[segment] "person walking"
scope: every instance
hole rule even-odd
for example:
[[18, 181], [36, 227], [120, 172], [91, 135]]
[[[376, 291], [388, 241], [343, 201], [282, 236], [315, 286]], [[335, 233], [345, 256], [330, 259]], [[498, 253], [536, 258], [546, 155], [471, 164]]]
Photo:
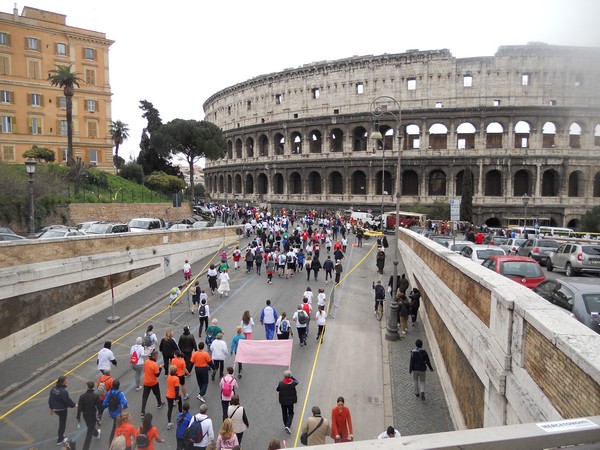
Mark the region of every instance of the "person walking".
[[173, 424], [171, 420], [174, 403], [177, 403], [179, 413], [183, 412], [182, 411], [182, 407], [181, 394], [180, 387], [181, 389], [179, 378], [177, 375], [177, 366], [173, 365], [169, 367], [169, 372], [167, 378], [167, 389], [166, 396], [168, 409], [167, 410], [167, 430], [173, 429]]
[[307, 251], [308, 254], [304, 264], [304, 267], [306, 271], [307, 277], [307, 282], [310, 281], [310, 275], [312, 268], [312, 255]]
[[334, 267], [335, 277], [335, 284], [339, 284], [342, 272], [343, 272], [343, 267], [340, 259], [337, 259]]
[[77, 416], [78, 428], [81, 421], [82, 415], [87, 428], [87, 430], [82, 450], [88, 450], [91, 442], [92, 436], [100, 439], [101, 430], [96, 428], [96, 417], [100, 410], [101, 404], [98, 395], [94, 392], [95, 388], [95, 383], [91, 381], [86, 382], [87, 391], [80, 396], [77, 405]]
[[114, 354], [111, 349], [112, 344], [111, 341], [106, 341], [103, 348], [99, 351], [97, 359], [97, 367], [99, 371], [103, 373], [106, 371], [110, 371], [111, 365], [117, 366], [117, 362]]
[[144, 362], [144, 371], [143, 390], [141, 412], [141, 417], [144, 418], [146, 404], [151, 391], [155, 395], [157, 402], [157, 408], [161, 408], [165, 406], [165, 404], [161, 399], [159, 381], [159, 377], [164, 365], [157, 363], [158, 352], [155, 350], [151, 352], [149, 359]]
[[112, 389], [108, 393], [102, 404], [103, 408], [108, 409], [108, 414], [113, 420], [113, 425], [110, 436], [110, 443], [113, 440], [117, 424], [117, 419], [124, 409], [128, 409], [128, 403], [124, 393], [120, 391], [120, 379], [115, 379], [112, 385]]
[[234, 263], [234, 270], [236, 270], [240, 267], [239, 262], [241, 258], [241, 252], [238, 245], [233, 252], [232, 256]]
[[[236, 334], [233, 336], [230, 348], [230, 351], [231, 355], [235, 355], [237, 352], [238, 347], [239, 343], [239, 340], [244, 340], [246, 339], [243, 333], [242, 328], [243, 327], [239, 326], [237, 327], [236, 328]], [[238, 361], [238, 378], [242, 379], [242, 363]]]
[[383, 272], [385, 264], [385, 260], [386, 256], [384, 251], [381, 247], [377, 249], [376, 261], [376, 265], [378, 269], [378, 274], [383, 274]]
[[276, 328], [277, 336], [278, 340], [289, 339], [291, 332], [291, 326], [290, 322], [287, 318], [286, 312], [283, 312], [276, 322]]
[[323, 338], [325, 330], [327, 314], [325, 311], [323, 306], [319, 306], [317, 311], [315, 315], [316, 322], [318, 327], [318, 331], [316, 340], [319, 341], [320, 338], [320, 343], [324, 343]]
[[233, 424], [230, 418], [225, 418], [222, 425], [220, 432], [217, 438], [216, 446], [216, 450], [231, 450], [235, 448], [239, 448], [239, 444], [238, 439], [236, 434], [233, 430]]
[[223, 421], [228, 417], [227, 414], [228, 408], [232, 397], [237, 391], [238, 385], [236, 380], [233, 375], [234, 371], [233, 367], [229, 366], [227, 369], [227, 374], [221, 378], [220, 384], [221, 392], [221, 400], [223, 416]]
[[194, 438], [193, 449], [207, 449], [209, 443], [214, 440], [214, 433], [212, 421], [208, 416], [208, 407], [206, 404], [202, 404], [199, 409], [199, 413], [193, 416], [188, 427]]
[[[165, 368], [169, 368], [171, 359], [175, 356], [175, 352], [178, 348], [178, 344], [173, 337], [173, 331], [170, 329], [166, 331], [165, 336], [161, 341], [159, 345], [159, 350], [162, 354], [163, 358], [163, 363]], [[165, 369], [165, 376], [168, 376], [168, 371], [169, 370]]]
[[142, 337], [136, 337], [136, 343], [130, 348], [130, 365], [135, 375], [135, 392], [142, 390], [141, 377], [144, 361], [143, 357], [144, 353], [144, 348], [142, 345], [143, 340]]
[[66, 429], [66, 425], [68, 413], [68, 408], [74, 408], [78, 406], [75, 404], [69, 396], [67, 389], [67, 376], [59, 376], [54, 387], [51, 389], [48, 402], [51, 415], [56, 414], [59, 419], [59, 423], [57, 437], [57, 445], [60, 445], [68, 441], [64, 434]]
[[267, 282], [268, 284], [272, 284], [273, 275], [275, 271], [275, 262], [271, 256], [270, 254], [267, 258], [265, 268], [267, 276]]
[[400, 291], [397, 296], [398, 308], [398, 315], [399, 321], [401, 325], [401, 330], [402, 334], [406, 334], [408, 330], [408, 319], [410, 311], [410, 305], [405, 295]]
[[417, 320], [418, 312], [420, 305], [420, 300], [421, 296], [420, 292], [417, 288], [413, 288], [409, 295], [410, 301], [410, 312], [412, 324], [413, 328], [415, 325]]
[[296, 387], [298, 383], [298, 380], [294, 378], [290, 369], [283, 372], [283, 379], [279, 383], [276, 390], [279, 394], [279, 401], [282, 411], [282, 418], [284, 425], [284, 430], [289, 434], [291, 434], [291, 428], [294, 415], [294, 404], [297, 403], [297, 392]]
[[184, 448], [187, 450], [187, 446], [185, 446], [185, 433], [187, 429], [192, 418], [192, 414], [189, 413], [190, 406], [188, 402], [184, 402], [182, 406], [182, 412], [179, 413], [176, 420], [177, 425], [176, 432], [176, 439], [177, 445], [176, 450], [184, 450]]
[[308, 418], [301, 428], [301, 432], [307, 435], [307, 440], [306, 445], [310, 446], [319, 445], [324, 445], [326, 442], [326, 438], [330, 432], [330, 426], [328, 420], [322, 417], [320, 408], [317, 406], [312, 406], [312, 416]]
[[353, 441], [353, 430], [351, 414], [349, 408], [345, 404], [345, 399], [341, 396], [337, 398], [337, 405], [332, 408], [331, 415], [331, 438], [336, 442], [342, 442]]
[[179, 338], [178, 342], [178, 346], [182, 353], [186, 364], [186, 370], [191, 371], [192, 366], [191, 359], [192, 353], [198, 349], [195, 337], [191, 334], [189, 326], [185, 325], [183, 329], [183, 334]]
[[263, 262], [263, 254], [260, 247], [257, 247], [255, 251], [255, 260], [256, 272], [258, 276], [260, 276]]
[[200, 342], [198, 345], [198, 350], [194, 352], [191, 358], [191, 361], [194, 365], [197, 383], [199, 388], [199, 392], [197, 399], [204, 403], [205, 401], [204, 396], [206, 393], [208, 387], [209, 373], [209, 367], [214, 368], [211, 356], [204, 349], [204, 343]]
[[127, 412], [122, 412], [117, 418], [117, 426], [114, 433], [115, 437], [113, 438], [110, 450], [114, 449], [115, 440], [117, 436], [123, 436], [125, 440], [126, 449], [132, 449], [135, 443], [136, 437], [137, 432], [134, 426], [131, 422], [131, 415]]
[[217, 280], [218, 272], [215, 265], [213, 264], [212, 263], [207, 271], [207, 277], [210, 289], [212, 294], [214, 294], [217, 289]]
[[146, 332], [143, 337], [143, 341], [142, 345], [144, 346], [144, 360], [150, 357], [151, 352], [155, 350], [158, 343], [157, 337], [153, 330], [153, 325], [149, 324]]
[[410, 355], [409, 372], [413, 378], [415, 396], [418, 398], [420, 396], [422, 401], [425, 401], [426, 373], [427, 367], [432, 373], [434, 370], [429, 359], [427, 351], [422, 348], [423, 344], [422, 339], [417, 339], [415, 343], [416, 347], [412, 350]]
[[230, 287], [229, 282], [230, 278], [226, 268], [224, 268], [219, 275], [219, 279], [220, 283], [218, 289], [218, 291], [220, 295], [220, 297], [223, 297], [223, 295], [228, 296], [230, 291]]
[[325, 308], [326, 304], [326, 295], [324, 291], [324, 288], [320, 288], [318, 289], [317, 300], [317, 307], [323, 306], [321, 307]]
[[210, 315], [210, 311], [209, 306], [206, 299], [201, 299], [201, 303], [200, 303], [198, 311], [199, 323], [199, 338], [202, 338], [202, 333], [203, 329], [207, 331], [209, 324], [208, 326]]
[[324, 261], [323, 265], [323, 269], [325, 272], [325, 278], [326, 284], [328, 284], [330, 279], [333, 279], [333, 275], [334, 264], [332, 260], [330, 255], [328, 255], [326, 260]]
[[231, 419], [233, 423], [233, 429], [237, 436], [240, 447], [242, 443], [243, 434], [249, 426], [249, 422], [247, 417], [245, 408], [239, 404], [239, 396], [235, 393], [231, 398], [231, 400], [227, 412], [227, 417]]
[[249, 244], [248, 246], [245, 254], [246, 268], [246, 273], [250, 273], [253, 270], [255, 255], [251, 246]]
[[407, 289], [408, 291], [409, 284], [409, 280], [407, 279], [405, 274], [402, 274], [398, 282], [398, 287], [397, 285], [398, 290], [404, 294], [406, 294]]
[[101, 403], [101, 406], [97, 419], [98, 426], [101, 426], [101, 421], [105, 407], [102, 404], [108, 392], [112, 389], [112, 385], [114, 380], [109, 369], [106, 369], [103, 373], [99, 378], [96, 384], [98, 397]]
[[322, 267], [318, 257], [315, 253], [315, 255], [312, 260], [311, 265], [311, 269], [313, 272], [314, 281], [318, 281], [318, 277], [319, 271]]
[[192, 275], [192, 267], [189, 262], [190, 261], [186, 259], [184, 264], [182, 268], [184, 279], [185, 282], [188, 283], [190, 282]]
[[306, 337], [308, 336], [310, 327], [311, 315], [311, 314], [313, 310], [311, 303], [309, 302], [307, 298], [303, 298], [302, 308], [305, 313], [307, 314], [306, 331]]
[[275, 324], [277, 320], [277, 313], [274, 307], [271, 306], [271, 299], [266, 300], [266, 305], [263, 309], [261, 313], [260, 320], [261, 325], [264, 325], [266, 338], [268, 340], [272, 340], [274, 336], [275, 330]]
[[300, 346], [306, 346], [307, 342], [306, 340], [307, 336], [307, 325], [308, 321], [307, 314], [303, 309], [302, 305], [298, 305], [297, 310], [294, 314], [292, 319], [296, 324], [297, 334], [298, 334]]
[[206, 329], [206, 334], [205, 343], [207, 347], [207, 349], [210, 349], [211, 344], [219, 333], [223, 333], [223, 331], [218, 325], [218, 319], [214, 318], [211, 321], [211, 326]]
[[192, 306], [191, 310], [192, 314], [196, 313], [199, 307], [200, 299], [201, 289], [199, 285], [199, 281], [196, 281], [192, 287], [191, 286], [190, 290], [192, 301]]
[[218, 333], [210, 348], [214, 365], [215, 365], [211, 378], [214, 382], [216, 374], [218, 368], [219, 370], [219, 377], [222, 378], [224, 373], [224, 366], [225, 360], [228, 354], [228, 347], [226, 343], [223, 339], [223, 333]]
[[186, 377], [190, 375], [190, 373], [187, 369], [185, 360], [181, 351], [179, 349], [175, 351], [175, 355], [171, 362], [171, 364], [177, 368], [176, 374], [179, 380], [179, 383], [182, 396], [182, 400], [187, 400], [189, 397], [185, 384], [186, 384]]
[[254, 325], [254, 321], [250, 314], [250, 313], [247, 309], [243, 314], [241, 324], [243, 331], [244, 334], [247, 340], [251, 340], [252, 338], [252, 328]]
[[[143, 448], [149, 450], [155, 450], [154, 441], [161, 443], [165, 442], [159, 435], [158, 429], [151, 423], [153, 418], [152, 414], [148, 413], [142, 420], [142, 424], [139, 428], [136, 434], [136, 444], [137, 448]], [[147, 443], [147, 445], [143, 446], [142, 442]]]

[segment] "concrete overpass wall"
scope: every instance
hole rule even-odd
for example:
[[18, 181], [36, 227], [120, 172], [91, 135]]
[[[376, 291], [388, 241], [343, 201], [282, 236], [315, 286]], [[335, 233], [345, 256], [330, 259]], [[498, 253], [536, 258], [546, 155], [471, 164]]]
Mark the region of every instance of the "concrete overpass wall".
[[164, 231], [102, 236], [89, 236], [41, 241], [20, 241], [0, 245], [0, 345], [0, 362], [30, 348], [37, 343], [86, 318], [110, 306], [112, 300], [111, 283], [114, 289], [115, 302], [121, 301], [161, 279], [181, 270], [186, 258], [192, 263], [215, 252], [223, 242], [228, 242], [236, 239], [235, 227]]
[[440, 374], [458, 428], [475, 428], [591, 416], [600, 412], [600, 336], [527, 289], [450, 251], [428, 239], [407, 230], [400, 230], [398, 243], [403, 262], [412, 286], [418, 287], [422, 294], [422, 309], [436, 360], [437, 367], [446, 373]]

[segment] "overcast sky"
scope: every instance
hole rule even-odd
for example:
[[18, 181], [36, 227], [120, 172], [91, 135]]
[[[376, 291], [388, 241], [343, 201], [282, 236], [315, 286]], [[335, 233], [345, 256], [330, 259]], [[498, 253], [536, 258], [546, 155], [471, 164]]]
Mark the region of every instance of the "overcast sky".
[[[176, 118], [202, 120], [204, 116], [202, 105], [209, 96], [227, 87], [256, 76], [319, 61], [362, 55], [404, 52], [408, 49], [430, 50], [448, 48], [455, 57], [492, 56], [500, 45], [523, 45], [530, 41], [538, 41], [559, 45], [600, 46], [600, 0], [506, 0], [499, 2], [480, 0], [383, 0], [367, 2], [352, 0], [255, 1], [159, 0], [29, 0], [16, 4], [20, 15], [25, 5], [67, 15], [67, 25], [103, 32], [115, 42], [110, 49], [110, 79], [112, 91], [112, 120], [120, 120], [130, 125], [130, 138], [120, 147], [120, 155], [137, 157], [141, 132], [145, 124], [139, 108], [139, 100], [149, 100], [158, 109], [164, 123]], [[12, 13], [14, 1], [0, 0], [1, 11]]]

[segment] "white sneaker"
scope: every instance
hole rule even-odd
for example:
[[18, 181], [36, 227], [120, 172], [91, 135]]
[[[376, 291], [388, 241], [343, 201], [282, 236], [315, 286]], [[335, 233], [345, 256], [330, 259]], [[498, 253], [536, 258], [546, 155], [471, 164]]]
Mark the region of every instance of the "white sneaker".
[[167, 426], [167, 430], [171, 430], [173, 427], [173, 423], [168, 423]]
[[99, 440], [101, 436], [101, 429], [97, 429], [97, 434], [96, 439], [98, 439]]
[[203, 397], [200, 395], [198, 395], [197, 398], [199, 400], [204, 403], [205, 403], [205, 401], [204, 397]]

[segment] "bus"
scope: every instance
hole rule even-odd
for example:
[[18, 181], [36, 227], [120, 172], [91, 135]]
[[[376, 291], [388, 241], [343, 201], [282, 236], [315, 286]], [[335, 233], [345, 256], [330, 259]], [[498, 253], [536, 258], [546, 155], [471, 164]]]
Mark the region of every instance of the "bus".
[[398, 211], [397, 213], [395, 212], [384, 213], [382, 217], [383, 231], [395, 232], [394, 231], [396, 224], [396, 216], [398, 216], [398, 226], [405, 228], [409, 228], [412, 226], [419, 226], [426, 227], [427, 218], [426, 214], [414, 213], [415, 212]]
[[575, 233], [573, 229], [569, 228], [554, 227], [544, 226], [539, 226], [538, 233], [542, 234], [546, 237], [552, 236], [559, 237], [575, 237]]
[[[551, 225], [551, 217], [537, 217], [529, 218], [525, 221], [523, 217], [509, 217], [504, 219], [505, 223], [504, 227], [510, 228], [514, 226], [524, 226], [532, 227], [545, 226], [547, 227]], [[523, 223], [526, 222], [526, 224]]]

